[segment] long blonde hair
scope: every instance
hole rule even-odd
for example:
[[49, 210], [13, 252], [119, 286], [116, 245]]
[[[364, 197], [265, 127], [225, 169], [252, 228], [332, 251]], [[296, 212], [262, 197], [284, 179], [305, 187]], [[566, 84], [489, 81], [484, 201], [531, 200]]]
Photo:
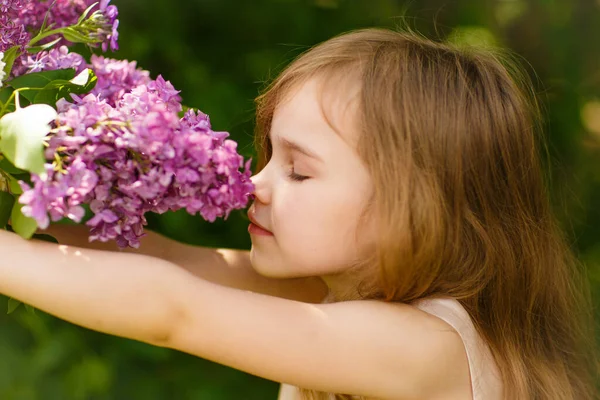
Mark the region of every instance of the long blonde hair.
[[[541, 136], [540, 109], [530, 80], [507, 51], [471, 48], [430, 40], [410, 31], [398, 32], [381, 29], [366, 29], [343, 34], [314, 47], [292, 62], [257, 99], [256, 143], [260, 170], [270, 158], [271, 148], [267, 137], [276, 105], [297, 86], [315, 76], [330, 77], [344, 76], [361, 82], [359, 111], [360, 133], [357, 150], [373, 178], [375, 189], [371, 211], [378, 224], [378, 245], [372, 261], [378, 267], [376, 277], [362, 276], [361, 298], [405, 303], [428, 296], [450, 296], [459, 300], [490, 347], [500, 369], [507, 399], [529, 399], [584, 400], [594, 398], [593, 379], [599, 369], [595, 358], [589, 284], [552, 211], [542, 165], [545, 147]], [[334, 395], [303, 389], [304, 398], [325, 399]], [[336, 399], [351, 398], [337, 393]]]

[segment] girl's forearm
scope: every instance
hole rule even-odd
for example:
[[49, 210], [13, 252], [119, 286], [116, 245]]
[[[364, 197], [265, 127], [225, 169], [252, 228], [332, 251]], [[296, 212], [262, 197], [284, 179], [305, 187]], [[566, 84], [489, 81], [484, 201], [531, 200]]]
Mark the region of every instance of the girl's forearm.
[[43, 230], [39, 230], [38, 233], [51, 235], [61, 244], [89, 249], [124, 252], [128, 252], [147, 255], [164, 259], [168, 259], [170, 255], [169, 251], [175, 242], [168, 238], [145, 228], [145, 236], [142, 238], [140, 247], [136, 249], [131, 248], [119, 249], [115, 241], [103, 242], [99, 241], [89, 242], [90, 228], [84, 225], [63, 224], [53, 223]]
[[0, 230], [0, 293], [17, 299], [64, 320], [98, 331], [159, 345], [168, 339], [171, 324], [174, 319], [175, 309], [171, 289], [174, 282], [183, 279], [184, 272], [164, 260], [137, 254], [107, 252], [57, 245], [41, 241], [25, 240], [12, 233]]

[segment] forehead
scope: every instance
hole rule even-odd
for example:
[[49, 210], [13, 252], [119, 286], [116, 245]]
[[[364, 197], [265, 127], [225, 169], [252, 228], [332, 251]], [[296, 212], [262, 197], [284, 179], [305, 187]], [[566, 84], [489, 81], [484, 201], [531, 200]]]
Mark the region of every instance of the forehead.
[[271, 139], [278, 135], [295, 141], [301, 139], [303, 143], [315, 141], [325, 140], [333, 136], [354, 148], [358, 138], [358, 123], [357, 116], [360, 87], [355, 80], [349, 80], [343, 81], [340, 77], [322, 78], [311, 79], [291, 89], [275, 109], [270, 132]]

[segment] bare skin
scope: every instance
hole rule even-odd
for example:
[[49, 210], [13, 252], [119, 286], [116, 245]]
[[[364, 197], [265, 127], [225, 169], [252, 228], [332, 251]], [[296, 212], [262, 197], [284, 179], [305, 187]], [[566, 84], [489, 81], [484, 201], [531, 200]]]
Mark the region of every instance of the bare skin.
[[170, 261], [195, 276], [220, 285], [279, 297], [311, 303], [321, 303], [327, 293], [327, 287], [319, 277], [278, 279], [265, 277], [259, 274], [252, 268], [249, 251], [223, 248], [213, 248], [189, 245], [175, 241], [158, 233], [147, 230], [146, 235], [141, 241], [141, 246], [137, 249], [128, 248], [120, 250], [113, 241], [105, 243], [97, 241], [90, 243], [87, 239], [89, 235], [89, 228], [82, 225], [72, 225], [52, 224], [45, 230], [38, 232], [52, 235], [62, 244], [76, 247], [116, 252], [122, 252], [142, 254]]
[[469, 399], [468, 367], [462, 342], [457, 333], [446, 323], [409, 305], [367, 301], [357, 301], [328, 304], [311, 304], [218, 285], [199, 278], [169, 261], [141, 254], [109, 252], [26, 240], [6, 231], [0, 231], [0, 251], [3, 255], [0, 271], [0, 293], [13, 297], [67, 321], [94, 330], [184, 352], [271, 380], [327, 392], [352, 393], [370, 398], [389, 399]]
[[[267, 278], [255, 272], [251, 265], [249, 251], [223, 248], [219, 249], [187, 245], [148, 230], [139, 249], [118, 249], [114, 243], [88, 242], [88, 228], [81, 225], [61, 225], [55, 224], [42, 232], [53, 236], [62, 244], [73, 247], [122, 253], [141, 254], [169, 261], [198, 278], [224, 286], [308, 303], [322, 303], [327, 293], [327, 286], [318, 278], [301, 278], [279, 279]], [[296, 400], [300, 398], [295, 386], [282, 384], [278, 400]], [[438, 329], [448, 330], [448, 326], [436, 318], [414, 309], [417, 316]], [[439, 399], [467, 399], [471, 395], [452, 397], [453, 393], [447, 393]], [[461, 379], [461, 368], [456, 373], [457, 379]], [[470, 393], [468, 381], [466, 388]], [[456, 357], [462, 356], [459, 351]]]
[[[213, 249], [183, 245], [151, 232], [138, 251], [117, 251], [114, 244], [88, 244], [86, 227], [53, 227], [49, 232], [68, 245], [24, 240], [12, 233], [0, 230], [0, 292], [68, 321], [87, 328], [185, 352], [274, 381], [325, 392], [348, 393], [375, 399], [432, 400], [471, 399], [471, 392], [468, 363], [463, 343], [457, 332], [444, 321], [407, 304], [365, 300], [328, 303], [322, 299], [348, 289], [346, 273], [353, 261], [372, 245], [371, 227], [361, 225], [357, 219], [372, 190], [371, 180], [353, 146], [352, 97], [333, 96], [331, 120], [342, 134], [334, 132], [319, 106], [318, 85], [313, 82], [302, 87], [291, 100], [277, 109], [273, 121], [273, 155], [267, 166], [253, 178], [256, 199], [249, 211], [256, 221], [273, 235], [252, 235], [252, 251]], [[316, 154], [317, 158], [304, 154], [286, 143], [293, 142]], [[300, 182], [293, 174], [307, 176]]]

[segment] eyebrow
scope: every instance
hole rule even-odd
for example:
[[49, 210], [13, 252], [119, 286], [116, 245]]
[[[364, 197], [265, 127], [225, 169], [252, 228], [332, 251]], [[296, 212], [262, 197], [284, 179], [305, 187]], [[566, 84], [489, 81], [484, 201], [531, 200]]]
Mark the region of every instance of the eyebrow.
[[303, 147], [297, 143], [285, 138], [275, 137], [281, 143], [283, 147], [290, 149], [288, 150], [296, 151], [309, 157], [319, 161], [324, 162], [322, 158], [315, 153]]

